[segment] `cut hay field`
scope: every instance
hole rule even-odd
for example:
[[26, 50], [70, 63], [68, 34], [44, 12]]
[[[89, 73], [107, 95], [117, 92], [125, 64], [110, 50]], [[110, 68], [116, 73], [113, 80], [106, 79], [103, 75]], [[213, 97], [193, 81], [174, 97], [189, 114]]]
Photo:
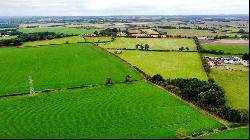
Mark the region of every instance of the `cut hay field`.
[[151, 84], [144, 82], [138, 82], [131, 84], [116, 84], [112, 86], [89, 88], [78, 90], [72, 90], [57, 92], [52, 92], [47, 94], [35, 96], [24, 96], [4, 98], [0, 99], [0, 138], [62, 138], [66, 139], [71, 138], [127, 138], [131, 139], [140, 138], [176, 138], [176, 133], [177, 129], [182, 128], [186, 129], [188, 135], [202, 131], [221, 127], [221, 124], [205, 114], [199, 112], [180, 100]]
[[83, 37], [77, 36], [73, 36], [71, 37], [57, 38], [58, 39], [46, 40], [37, 41], [27, 42], [23, 43], [22, 46], [35, 46], [42, 45], [57, 44], [63, 44], [67, 42], [68, 41], [70, 43], [85, 42], [85, 39]]
[[46, 46], [41, 47], [29, 48], [2, 48], [0, 52], [0, 63], [1, 67], [0, 76], [0, 95], [13, 94], [20, 92], [25, 92], [29, 91], [28, 76], [32, 76], [35, 90], [41, 90], [47, 88], [57, 88], [74, 86], [96, 84], [105, 82], [106, 78], [112, 78], [113, 81], [123, 81], [128, 73], [135, 79], [141, 79], [141, 76], [129, 67], [115, 57], [111, 56], [104, 52], [99, 48], [95, 47], [90, 44], [72, 44], [70, 45]]
[[202, 66], [199, 54], [195, 52], [159, 52], [137, 51], [123, 51], [121, 55], [120, 53], [118, 56], [140, 69], [151, 76], [155, 75], [156, 74], [161, 74], [165, 79], [170, 78], [172, 79], [177, 78], [197, 78], [201, 80], [207, 80], [207, 77]]
[[20, 28], [19, 31], [25, 33], [41, 32], [50, 32], [61, 33], [69, 35], [77, 35], [90, 33], [94, 33], [94, 32], [99, 30], [97, 29], [89, 29], [91, 30], [83, 29], [73, 28], [69, 28], [63, 27], [65, 28], [57, 27], [59, 28], [54, 27], [54, 28], [52, 27], [50, 28]]
[[225, 91], [226, 100], [228, 105], [231, 106], [236, 109], [245, 109], [249, 110], [249, 71], [234, 71], [219, 69], [212, 69], [211, 74], [214, 78], [216, 83], [222, 87]]
[[221, 132], [205, 136], [200, 139], [249, 139], [249, 128], [237, 128], [239, 129], [234, 129], [228, 130]]
[[249, 51], [249, 47], [247, 46], [233, 46], [218, 44], [203, 44], [202, 47], [203, 49], [208, 50], [214, 50], [218, 51], [221, 50], [225, 52], [223, 53], [237, 54], [241, 54], [248, 53]]
[[116, 38], [116, 40], [115, 41], [111, 43], [107, 43], [106, 45], [102, 45], [102, 47], [107, 48], [117, 48], [117, 49], [121, 48], [134, 49], [136, 48], [136, 44], [149, 44], [150, 47], [149, 50], [177, 50], [181, 47], [189, 47], [190, 51], [196, 51], [196, 47], [193, 39], [179, 39], [161, 38]]

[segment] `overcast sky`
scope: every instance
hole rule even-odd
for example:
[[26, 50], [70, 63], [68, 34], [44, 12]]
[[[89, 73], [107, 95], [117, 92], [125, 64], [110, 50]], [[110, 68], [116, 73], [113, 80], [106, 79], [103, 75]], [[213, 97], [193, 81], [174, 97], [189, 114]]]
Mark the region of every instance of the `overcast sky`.
[[119, 15], [196, 15], [203, 14], [201, 15], [222, 14], [249, 14], [249, 0], [0, 0], [0, 16], [96, 16]]

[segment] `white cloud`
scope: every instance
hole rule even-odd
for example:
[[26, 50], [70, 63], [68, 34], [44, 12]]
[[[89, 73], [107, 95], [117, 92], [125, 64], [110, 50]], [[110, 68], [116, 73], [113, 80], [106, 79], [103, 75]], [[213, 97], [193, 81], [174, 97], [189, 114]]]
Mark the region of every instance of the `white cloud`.
[[107, 15], [155, 15], [153, 14], [162, 15], [179, 15], [202, 14], [249, 14], [249, 0], [7, 0], [0, 0], [0, 16], [22, 16], [28, 15], [32, 16], [39, 15], [45, 16], [54, 15], [74, 15], [78, 16]]

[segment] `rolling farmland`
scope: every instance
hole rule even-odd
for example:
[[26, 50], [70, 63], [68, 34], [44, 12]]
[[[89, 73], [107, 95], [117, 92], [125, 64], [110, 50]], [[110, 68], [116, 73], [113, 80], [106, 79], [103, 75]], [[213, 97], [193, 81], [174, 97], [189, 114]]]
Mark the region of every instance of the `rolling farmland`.
[[138, 82], [129, 84], [116, 84], [112, 86], [90, 88], [86, 88], [79, 90], [73, 90], [58, 92], [35, 96], [12, 97], [0, 99], [0, 137], [3, 138], [176, 138], [176, 131], [180, 128], [185, 128], [188, 135], [201, 131], [221, 127], [221, 124], [206, 115], [199, 112], [183, 102], [177, 99], [163, 90], [151, 84], [144, 82]]
[[179, 78], [197, 78], [201, 80], [207, 80], [207, 77], [201, 64], [201, 61], [198, 53], [194, 52], [159, 52], [137, 51], [123, 51], [123, 53], [119, 55], [118, 56], [125, 60], [134, 66], [138, 67], [140, 69], [151, 76], [155, 75], [156, 74], [161, 74], [165, 79], [172, 78], [170, 79]]
[[0, 95], [13, 94], [20, 92], [25, 92], [29, 91], [28, 76], [32, 76], [34, 82], [34, 86], [35, 90], [41, 90], [47, 88], [57, 88], [74, 86], [95, 84], [104, 83], [107, 78], [112, 78], [113, 81], [123, 81], [126, 75], [130, 74], [132, 77], [132, 79], [141, 79], [140, 75], [114, 57], [107, 54], [100, 49], [93, 46], [89, 44], [71, 44], [71, 45], [45, 46], [41, 47], [29, 48], [2, 48], [0, 52], [0, 63], [1, 67], [0, 76]]
[[61, 33], [71, 35], [73, 34], [74, 35], [86, 34], [90, 33], [94, 33], [94, 32], [99, 30], [97, 29], [92, 29], [88, 30], [86, 29], [70, 28], [64, 28], [66, 27], [60, 28], [60, 27], [58, 28], [20, 28], [19, 31], [25, 33], [41, 32], [50, 32]]
[[116, 38], [116, 39], [114, 42], [105, 44], [106, 45], [102, 45], [102, 47], [107, 48], [115, 48], [117, 49], [122, 48], [131, 49], [135, 49], [137, 44], [149, 44], [150, 48], [148, 49], [153, 50], [177, 50], [181, 47], [189, 47], [190, 51], [196, 51], [196, 47], [194, 41], [191, 39], [176, 39], [158, 38]]
[[49, 40], [44, 40], [38, 41], [26, 42], [21, 45], [24, 46], [35, 46], [42, 45], [57, 44], [63, 44], [67, 42], [68, 40], [68, 43], [74, 43], [81, 42], [85, 42], [84, 38], [79, 36], [73, 36], [71, 37], [67, 37], [55, 39]]

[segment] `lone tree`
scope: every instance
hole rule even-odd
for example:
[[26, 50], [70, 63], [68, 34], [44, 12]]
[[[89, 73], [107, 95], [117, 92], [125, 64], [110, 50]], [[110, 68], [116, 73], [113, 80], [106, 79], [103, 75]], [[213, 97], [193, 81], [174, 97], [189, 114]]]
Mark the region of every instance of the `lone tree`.
[[184, 49], [184, 47], [180, 47], [179, 50], [179, 51], [183, 51]]
[[111, 78], [107, 78], [105, 84], [108, 85], [112, 85], [113, 83]]
[[148, 51], [149, 49], [149, 45], [147, 44], [145, 44], [145, 51]]
[[66, 44], [69, 44], [69, 41], [66, 41]]
[[177, 130], [176, 137], [179, 139], [185, 139], [187, 137], [186, 130], [184, 128], [180, 128]]
[[186, 47], [186, 50], [189, 51], [189, 47]]
[[140, 50], [144, 50], [144, 46], [142, 45], [140, 45]]
[[157, 75], [154, 75], [151, 79], [154, 81], [164, 81], [163, 77], [159, 74], [155, 74]]
[[140, 44], [136, 44], [136, 50], [138, 50], [141, 45]]
[[131, 82], [131, 78], [133, 78], [129, 75], [128, 74], [125, 78], [125, 82]]

